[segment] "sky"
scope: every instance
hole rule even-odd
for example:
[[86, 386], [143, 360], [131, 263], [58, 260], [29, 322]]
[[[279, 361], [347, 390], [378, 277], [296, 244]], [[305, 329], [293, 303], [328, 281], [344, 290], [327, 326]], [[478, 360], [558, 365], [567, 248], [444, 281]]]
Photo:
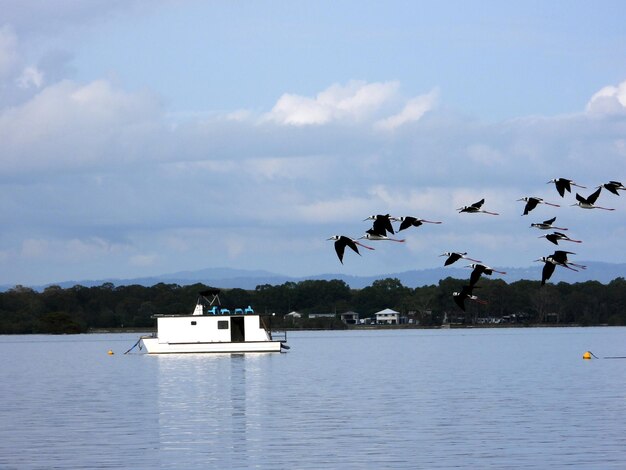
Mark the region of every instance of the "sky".
[[[72, 280], [123, 279], [218, 267], [269, 271], [294, 277], [323, 274], [377, 275], [442, 266], [443, 251], [463, 251], [495, 268], [530, 266], [556, 249], [529, 225], [553, 217], [583, 244], [565, 245], [577, 260], [626, 263], [626, 191], [619, 197], [603, 190], [596, 204], [616, 210], [585, 210], [573, 206], [576, 190], [585, 196], [610, 179], [626, 183], [626, 5], [623, 1], [515, 2], [485, 1], [321, 1], [47, 0], [0, 1], [0, 285], [36, 285]], [[438, 221], [395, 234], [406, 242], [368, 241], [376, 249], [346, 254], [341, 265], [328, 238], [336, 234], [359, 238], [371, 225], [366, 216], [386, 213]], [[561, 199], [549, 179], [566, 177], [581, 185]], [[562, 207], [543, 205], [523, 217], [523, 196], [537, 196]], [[485, 208], [501, 215], [461, 214], [456, 209], [485, 198]]]

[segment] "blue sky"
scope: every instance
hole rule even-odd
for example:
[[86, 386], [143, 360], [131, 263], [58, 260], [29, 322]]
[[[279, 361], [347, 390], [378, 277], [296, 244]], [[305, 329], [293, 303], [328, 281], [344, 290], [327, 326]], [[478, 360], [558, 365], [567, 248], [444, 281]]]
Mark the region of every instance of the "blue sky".
[[[0, 283], [27, 285], [75, 279], [125, 278], [220, 266], [266, 270], [297, 276], [325, 273], [380, 274], [440, 266], [442, 251], [465, 251], [495, 267], [526, 266], [555, 249], [528, 226], [556, 215], [571, 236], [585, 241], [574, 250], [578, 259], [626, 263], [626, 198], [603, 192], [598, 202], [616, 211], [585, 211], [573, 206], [573, 193], [561, 199], [547, 180], [564, 176], [586, 186], [585, 195], [607, 180], [626, 180], [626, 35], [623, 31], [624, 2], [378, 2], [89, 1], [0, 1], [0, 218]], [[444, 221], [403, 232], [404, 245], [373, 241], [376, 250], [359, 257], [349, 252], [341, 266], [327, 238], [337, 233], [359, 238], [368, 227], [364, 217], [378, 212]], [[457, 214], [456, 208], [482, 199], [501, 216]], [[521, 196], [538, 196], [563, 207], [541, 206], [523, 218]]]

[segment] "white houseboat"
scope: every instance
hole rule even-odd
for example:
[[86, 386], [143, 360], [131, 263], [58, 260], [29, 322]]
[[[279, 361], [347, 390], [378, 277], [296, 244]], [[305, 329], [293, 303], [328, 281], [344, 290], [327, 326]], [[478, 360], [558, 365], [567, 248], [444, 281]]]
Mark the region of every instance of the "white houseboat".
[[210, 289], [200, 293], [195, 309], [191, 315], [155, 315], [157, 330], [155, 334], [142, 337], [140, 346], [145, 347], [147, 354], [184, 353], [234, 353], [257, 352], [279, 352], [283, 349], [290, 349], [286, 344], [286, 332], [272, 332], [266, 324], [266, 319], [255, 312], [251, 307], [231, 309], [223, 308], [220, 303], [218, 289]]

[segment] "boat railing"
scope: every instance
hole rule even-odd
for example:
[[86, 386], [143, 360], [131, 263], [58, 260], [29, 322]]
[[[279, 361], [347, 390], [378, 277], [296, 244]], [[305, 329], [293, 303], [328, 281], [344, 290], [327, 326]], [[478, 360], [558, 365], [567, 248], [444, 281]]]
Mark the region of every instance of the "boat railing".
[[270, 330], [269, 332], [270, 338], [272, 341], [276, 341], [287, 342], [287, 331], [285, 330]]
[[249, 306], [245, 308], [232, 308], [217, 306], [214, 305], [210, 308], [206, 309], [206, 315], [242, 315], [255, 314], [254, 310]]
[[287, 341], [287, 331], [279, 329], [274, 329], [271, 324], [271, 316], [260, 316], [260, 321], [263, 328], [265, 329], [269, 336], [270, 340], [275, 341], [280, 341], [286, 343]]

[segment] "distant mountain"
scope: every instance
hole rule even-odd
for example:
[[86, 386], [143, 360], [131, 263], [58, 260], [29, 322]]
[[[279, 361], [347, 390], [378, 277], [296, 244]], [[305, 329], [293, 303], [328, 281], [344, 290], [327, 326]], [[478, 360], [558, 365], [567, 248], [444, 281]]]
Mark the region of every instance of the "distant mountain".
[[[388, 278], [398, 278], [403, 285], [411, 288], [437, 284], [440, 280], [450, 277], [460, 279], [469, 278], [471, 268], [440, 267], [420, 270], [414, 270], [382, 275], [361, 277], [327, 274], [307, 277], [306, 279], [341, 279], [353, 288], [362, 288], [370, 285], [376, 280]], [[597, 262], [587, 262], [583, 261], [579, 264], [587, 265], [587, 269], [576, 272], [566, 269], [557, 268], [549, 282], [556, 283], [561, 282], [572, 283], [583, 282], [593, 280], [605, 284], [619, 277], [626, 278], [626, 262], [621, 264]], [[541, 273], [543, 264], [537, 263], [537, 265], [523, 268], [508, 268], [497, 267], [497, 269], [506, 272], [506, 275], [494, 274], [488, 278], [495, 279], [502, 279], [509, 283], [521, 280], [541, 280]]]
[[[403, 285], [411, 288], [435, 284], [448, 277], [461, 279], [469, 277], [470, 268], [440, 267], [420, 270], [415, 270], [371, 276], [354, 276], [332, 273], [300, 277], [292, 277], [261, 270], [243, 270], [227, 268], [211, 268], [195, 271], [184, 271], [150, 277], [127, 279], [113, 279], [66, 281], [40, 286], [29, 286], [39, 291], [50, 285], [58, 285], [64, 288], [80, 285], [88, 287], [97, 286], [109, 282], [117, 286], [134, 284], [149, 286], [159, 283], [186, 285], [197, 283], [223, 288], [239, 288], [251, 290], [262, 284], [278, 285], [288, 282], [300, 282], [306, 280], [343, 280], [351, 287], [357, 289], [369, 286], [376, 280], [391, 278], [398, 278]], [[550, 281], [554, 283], [562, 282], [573, 283], [594, 280], [605, 284], [618, 277], [626, 278], [626, 263], [582, 262], [581, 264], [587, 265], [587, 269], [576, 272], [566, 269], [557, 268]], [[509, 283], [524, 279], [529, 280], [540, 280], [542, 265], [537, 262], [537, 265], [524, 268], [498, 268], [508, 273], [505, 275], [494, 275], [490, 278], [500, 278]], [[5, 291], [15, 286], [0, 286], [0, 291]]]

